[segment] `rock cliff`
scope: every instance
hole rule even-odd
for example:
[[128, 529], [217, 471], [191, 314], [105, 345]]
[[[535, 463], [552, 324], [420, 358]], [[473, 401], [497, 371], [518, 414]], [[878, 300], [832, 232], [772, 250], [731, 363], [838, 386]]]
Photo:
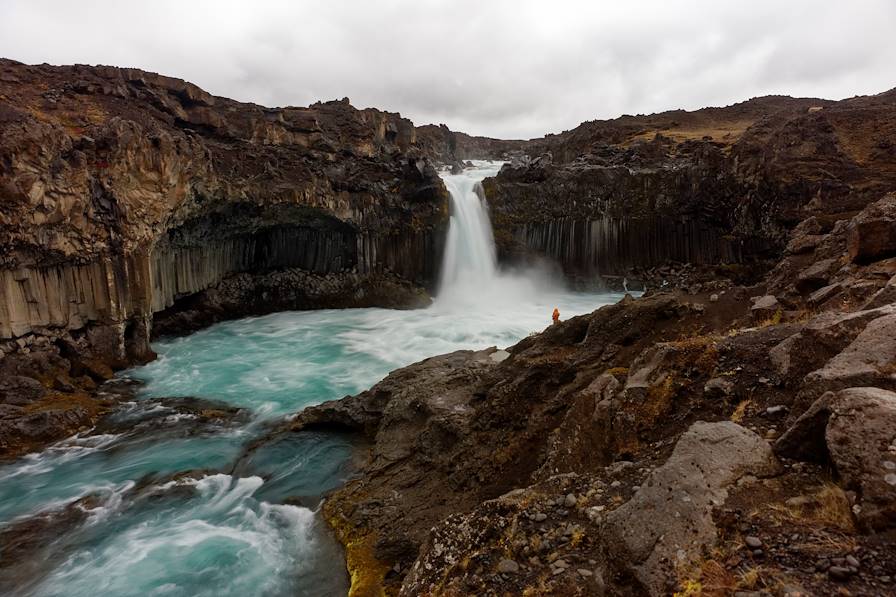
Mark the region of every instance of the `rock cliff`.
[[469, 135], [465, 133], [451, 130], [445, 125], [424, 125], [416, 127], [417, 144], [433, 159], [442, 164], [454, 165], [470, 159], [495, 160], [509, 159], [512, 155], [521, 155], [523, 148], [527, 146], [527, 142], [519, 140], [507, 140]]
[[[153, 357], [149, 346], [154, 318], [166, 332], [183, 331], [223, 318], [282, 309], [339, 306], [418, 306], [435, 283], [448, 216], [448, 194], [417, 141], [414, 125], [397, 114], [352, 108], [347, 99], [298, 108], [267, 108], [216, 97], [187, 82], [139, 70], [108, 67], [28, 65], [0, 59], [0, 363], [16, 361], [18, 369], [31, 352], [50, 352], [64, 360], [93, 360], [115, 368]], [[68, 380], [77, 370], [54, 360], [60, 370], [34, 372], [34, 376]]]
[[711, 266], [736, 266], [758, 262], [773, 265], [791, 227], [811, 215], [828, 220], [851, 215], [896, 186], [896, 91], [835, 102], [774, 96], [754, 99], [733, 106], [586, 122], [570, 131], [518, 144], [518, 149], [532, 157], [512, 160], [498, 176], [483, 183], [492, 210], [495, 235], [503, 259], [521, 259], [534, 252], [558, 260], [570, 274], [645, 276], [645, 270], [672, 262]]

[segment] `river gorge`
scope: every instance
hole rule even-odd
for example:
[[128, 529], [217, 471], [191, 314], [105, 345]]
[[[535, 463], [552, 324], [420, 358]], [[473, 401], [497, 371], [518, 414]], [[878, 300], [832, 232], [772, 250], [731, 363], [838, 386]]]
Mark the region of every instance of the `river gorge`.
[[183, 338], [161, 338], [151, 346], [159, 357], [147, 366], [124, 370], [111, 385], [123, 386], [130, 394], [100, 428], [74, 437], [0, 469], [3, 527], [9, 532], [27, 532], [45, 521], [65, 520], [65, 526], [28, 558], [42, 560], [39, 571], [29, 564], [2, 567], [5, 590], [47, 596], [107, 594], [236, 595], [338, 594], [347, 591], [348, 581], [340, 549], [318, 514], [319, 500], [349, 476], [357, 439], [345, 434], [306, 432], [266, 436], [301, 408], [365, 390], [391, 371], [430, 356], [458, 350], [508, 346], [549, 324], [552, 309], [557, 307], [566, 318], [618, 300], [619, 295], [576, 293], [564, 290], [564, 282], [536, 272], [500, 273], [486, 208], [476, 188], [480, 180], [497, 172], [501, 163], [479, 162], [458, 175], [443, 174], [453, 202], [440, 290], [432, 306], [416, 310], [359, 309], [285, 312], [221, 323]]
[[725, 106], [588, 120], [564, 132], [519, 141], [476, 136], [342, 100], [273, 108], [216, 96], [187, 81], [129, 67], [28, 65], [0, 57], [0, 594], [36, 596], [207, 595], [417, 596], [422, 595], [706, 596], [888, 595], [896, 582], [896, 90], [838, 100], [768, 95]]

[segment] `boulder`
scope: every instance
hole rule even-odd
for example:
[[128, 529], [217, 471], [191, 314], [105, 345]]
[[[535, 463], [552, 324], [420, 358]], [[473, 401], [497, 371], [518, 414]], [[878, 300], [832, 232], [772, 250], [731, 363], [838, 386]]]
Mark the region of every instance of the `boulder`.
[[870, 263], [896, 254], [896, 194], [891, 194], [866, 208], [851, 221], [847, 237], [847, 248], [850, 259], [855, 263]]
[[810, 295], [807, 301], [810, 306], [815, 307], [822, 305], [833, 298], [839, 295], [842, 291], [842, 286], [839, 284], [830, 284], [817, 290]]
[[729, 396], [732, 394], [734, 386], [733, 382], [727, 379], [718, 377], [709, 380], [704, 387], [704, 396], [716, 398], [724, 398]]
[[773, 451], [780, 456], [805, 461], [823, 463], [829, 459], [825, 435], [826, 427], [832, 411], [832, 404], [837, 395], [833, 392], [827, 392], [814, 402], [775, 443]]
[[497, 573], [510, 574], [515, 574], [519, 572], [519, 565], [514, 560], [508, 559], [504, 559], [499, 562], [497, 568]]
[[0, 381], [0, 404], [7, 404], [21, 406], [29, 404], [44, 397], [46, 390], [42, 384], [33, 378], [21, 376], [11, 376]]
[[873, 295], [871, 297], [863, 307], [865, 309], [877, 308], [889, 304], [896, 304], [896, 275], [894, 275], [883, 288], [879, 290]]
[[19, 417], [24, 415], [26, 413], [22, 407], [8, 404], [0, 404], [0, 419], [11, 419]]
[[846, 488], [855, 490], [859, 496], [857, 517], [866, 527], [879, 530], [896, 527], [896, 453], [890, 450], [896, 440], [896, 393], [876, 388], [854, 388], [840, 392], [839, 399], [835, 405], [826, 432], [827, 446], [836, 469]]
[[793, 255], [805, 253], [809, 252], [815, 249], [825, 237], [823, 227], [816, 217], [811, 216], [798, 224], [791, 233], [789, 241], [786, 248], [786, 252]]
[[754, 300], [751, 310], [751, 313], [755, 321], [760, 321], [769, 319], [774, 316], [777, 312], [782, 310], [783, 308], [774, 295], [765, 295]]
[[857, 507], [853, 509], [859, 522], [867, 529], [876, 531], [896, 528], [896, 393], [873, 387], [854, 387], [834, 393], [827, 393], [814, 403], [775, 444], [775, 451], [784, 456], [802, 459], [820, 460], [829, 458], [845, 488], [857, 494]]
[[839, 389], [860, 385], [873, 385], [896, 386], [896, 313], [873, 319], [856, 338], [841, 352], [834, 357], [823, 367], [807, 375], [806, 384], [829, 389]]
[[781, 375], [802, 377], [811, 371], [821, 368], [833, 357], [845, 349], [867, 325], [870, 321], [896, 313], [896, 306], [887, 306], [880, 308], [872, 309], [843, 314], [830, 312], [820, 314], [809, 321], [801, 330], [787, 338], [772, 348], [769, 354], [772, 365]]
[[840, 266], [839, 259], [833, 258], [828, 258], [817, 261], [799, 273], [796, 280], [795, 285], [798, 291], [802, 293], [813, 292], [827, 285], [831, 277]]
[[666, 595], [677, 582], [677, 573], [681, 566], [692, 564], [717, 542], [717, 530], [712, 517], [713, 508], [722, 505], [727, 497], [727, 488], [745, 475], [764, 476], [777, 472], [778, 464], [768, 443], [754, 433], [732, 422], [725, 421], [712, 423], [698, 422], [682, 435], [668, 461], [652, 473], [633, 498], [610, 514], [602, 533], [609, 565], [623, 568], [622, 574], [634, 579], [638, 586], [635, 594]]

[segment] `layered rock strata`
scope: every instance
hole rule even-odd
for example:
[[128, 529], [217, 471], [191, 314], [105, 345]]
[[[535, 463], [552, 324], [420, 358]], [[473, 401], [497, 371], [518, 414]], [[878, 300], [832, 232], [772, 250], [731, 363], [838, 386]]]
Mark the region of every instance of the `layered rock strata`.
[[485, 193], [491, 206], [497, 244], [504, 259], [524, 259], [533, 253], [547, 256], [561, 263], [569, 274], [643, 275], [646, 269], [674, 262], [708, 266], [739, 266], [756, 262], [774, 264], [792, 226], [811, 215], [827, 221], [852, 215], [896, 185], [896, 94], [892, 91], [875, 96], [859, 97], [838, 102], [782, 97], [759, 98], [724, 108], [709, 108], [692, 112], [676, 111], [648, 116], [625, 116], [614, 120], [587, 122], [570, 131], [521, 143], [518, 150], [530, 156], [512, 160], [496, 178], [484, 181]]
[[[435, 284], [448, 217], [448, 197], [439, 177], [417, 144], [414, 124], [397, 114], [353, 108], [346, 100], [275, 109], [218, 98], [187, 82], [138, 70], [107, 67], [28, 65], [0, 59], [0, 357], [49, 351], [64, 359], [95, 360], [115, 368], [151, 359], [152, 322], [157, 313], [184, 311], [183, 302], [189, 300], [193, 323], [280, 309], [362, 305], [415, 306]], [[71, 368], [61, 363], [54, 376], [72, 377]], [[207, 300], [210, 293], [240, 300]]]

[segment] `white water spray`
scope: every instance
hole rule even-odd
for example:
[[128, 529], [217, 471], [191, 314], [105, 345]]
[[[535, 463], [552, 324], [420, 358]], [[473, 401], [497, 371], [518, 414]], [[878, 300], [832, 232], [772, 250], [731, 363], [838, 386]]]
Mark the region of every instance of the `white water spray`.
[[443, 173], [442, 178], [451, 196], [451, 214], [438, 295], [433, 307], [442, 311], [455, 311], [461, 309], [483, 314], [510, 307], [521, 300], [526, 301], [558, 289], [549, 285], [547, 277], [534, 271], [512, 274], [499, 271], [488, 206], [483, 195], [481, 181], [497, 174], [503, 162], [475, 161], [473, 166], [458, 174]]
[[481, 182], [484, 178], [495, 175], [500, 168], [501, 163], [481, 162], [473, 168], [458, 174], [443, 174], [443, 180], [451, 196], [451, 214], [440, 286], [443, 291], [459, 285], [474, 287], [493, 283], [497, 272], [497, 260], [495, 246], [487, 206], [482, 196]]

